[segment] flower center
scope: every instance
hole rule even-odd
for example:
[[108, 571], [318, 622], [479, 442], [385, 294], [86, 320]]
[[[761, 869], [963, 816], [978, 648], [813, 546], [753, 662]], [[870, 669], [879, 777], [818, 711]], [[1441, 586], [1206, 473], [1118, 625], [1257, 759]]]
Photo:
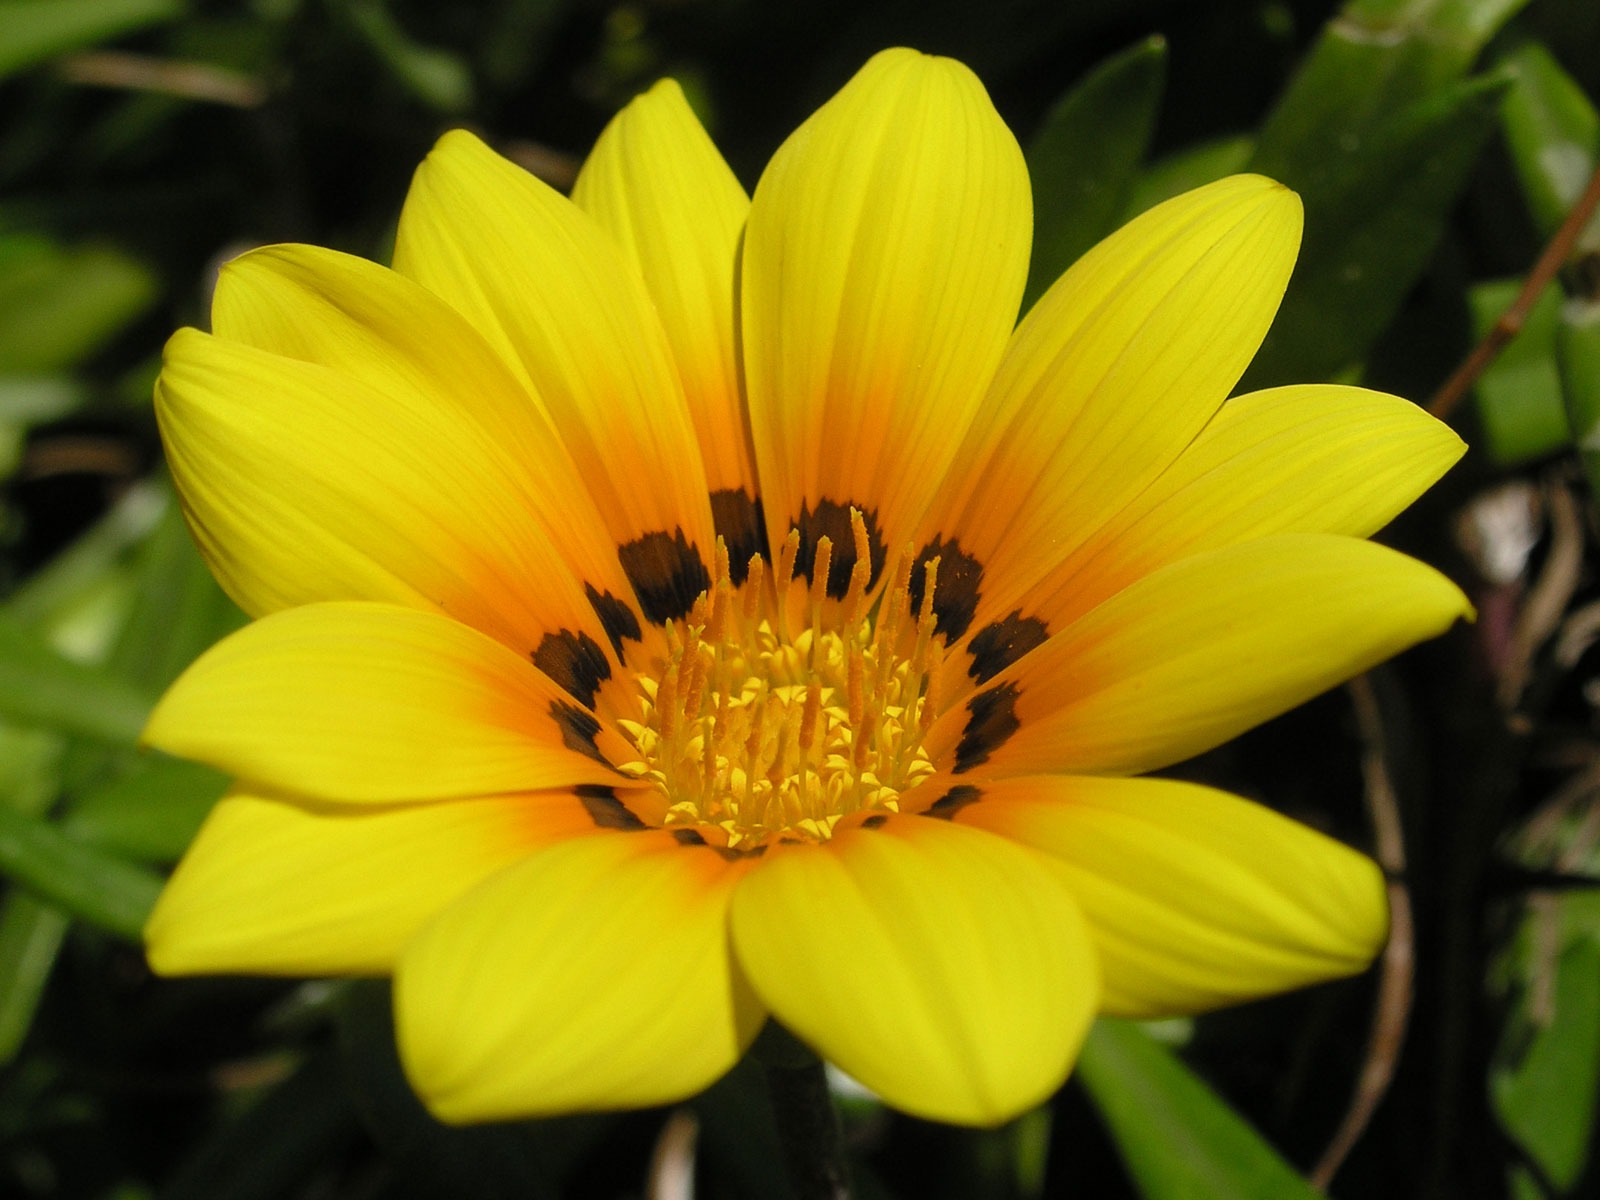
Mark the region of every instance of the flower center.
[[780, 550], [769, 585], [765, 560], [755, 555], [743, 586], [734, 589], [725, 544], [718, 540], [714, 582], [685, 619], [667, 625], [667, 654], [655, 671], [638, 674], [640, 718], [617, 722], [639, 754], [619, 769], [654, 785], [665, 796], [665, 826], [693, 830], [714, 845], [751, 850], [774, 840], [826, 841], [841, 820], [852, 815], [899, 811], [900, 795], [934, 773], [923, 743], [936, 713], [935, 687], [943, 644], [934, 639], [933, 598], [938, 559], [928, 562], [919, 610], [910, 611], [911, 553], [903, 555], [886, 590], [870, 605], [868, 537], [862, 516], [852, 509], [851, 524], [856, 553], [847, 594], [839, 601], [825, 595], [833, 548], [828, 536], [818, 538], [809, 589], [791, 588], [800, 539], [793, 530]]

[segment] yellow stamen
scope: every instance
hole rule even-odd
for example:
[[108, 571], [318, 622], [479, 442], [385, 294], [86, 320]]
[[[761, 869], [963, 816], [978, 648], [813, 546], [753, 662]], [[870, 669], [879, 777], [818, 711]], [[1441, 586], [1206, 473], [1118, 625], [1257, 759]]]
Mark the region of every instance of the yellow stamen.
[[928, 563], [919, 611], [910, 611], [910, 582], [914, 559], [909, 549], [899, 560], [873, 617], [867, 617], [870, 544], [863, 517], [851, 510], [855, 558], [843, 602], [830, 602], [826, 587], [835, 547], [827, 536], [818, 538], [805, 602], [805, 627], [790, 638], [784, 619], [800, 546], [796, 532], [785, 539], [772, 573], [761, 556], [752, 557], [744, 585], [734, 588], [726, 543], [717, 544], [713, 581], [684, 618], [666, 625], [664, 654], [636, 674], [642, 716], [616, 725], [636, 748], [638, 758], [621, 769], [660, 789], [667, 826], [692, 828], [713, 845], [750, 850], [781, 839], [826, 840], [842, 816], [861, 811], [897, 812], [900, 795], [934, 772], [922, 744], [937, 712], [930, 674], [941, 660], [932, 605], [938, 563]]

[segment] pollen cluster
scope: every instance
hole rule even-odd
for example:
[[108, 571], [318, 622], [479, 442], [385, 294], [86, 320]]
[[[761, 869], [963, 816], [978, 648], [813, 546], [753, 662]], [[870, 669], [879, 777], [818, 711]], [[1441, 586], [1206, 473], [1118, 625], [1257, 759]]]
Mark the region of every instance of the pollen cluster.
[[654, 784], [665, 796], [665, 826], [692, 830], [714, 845], [746, 851], [779, 839], [826, 841], [840, 821], [855, 814], [898, 811], [901, 795], [934, 772], [922, 745], [938, 709], [934, 690], [943, 644], [934, 637], [933, 597], [938, 561], [927, 563], [919, 609], [911, 609], [912, 555], [907, 552], [878, 596], [872, 596], [866, 527], [859, 512], [850, 512], [855, 554], [847, 592], [841, 601], [825, 594], [834, 547], [826, 535], [817, 540], [809, 588], [793, 586], [800, 539], [793, 531], [780, 549], [772, 572], [759, 554], [751, 558], [744, 583], [734, 587], [725, 544], [718, 543], [713, 582], [685, 618], [667, 625], [667, 651], [656, 670], [638, 675], [640, 716], [617, 721], [637, 749], [637, 759], [620, 765], [621, 771]]

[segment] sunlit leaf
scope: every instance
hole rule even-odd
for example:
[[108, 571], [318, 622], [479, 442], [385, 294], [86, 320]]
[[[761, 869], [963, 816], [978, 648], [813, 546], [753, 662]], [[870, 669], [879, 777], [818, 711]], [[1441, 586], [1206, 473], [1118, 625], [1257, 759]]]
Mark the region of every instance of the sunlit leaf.
[[1600, 153], [1600, 117], [1594, 104], [1541, 44], [1525, 43], [1503, 58], [1500, 65], [1515, 80], [1501, 112], [1508, 147], [1530, 212], [1539, 230], [1546, 236], [1552, 235], [1581, 195]]
[[1079, 1061], [1078, 1073], [1117, 1144], [1127, 1168], [1147, 1200], [1316, 1200], [1318, 1194], [1225, 1102], [1179, 1060], [1133, 1023], [1103, 1018], [1092, 1029]]
[[1562, 309], [1556, 336], [1556, 356], [1572, 434], [1580, 453], [1592, 494], [1600, 497], [1600, 301], [1569, 301]]
[[[1520, 332], [1481, 375], [1476, 386], [1476, 404], [1483, 432], [1481, 447], [1500, 465], [1514, 465], [1549, 455], [1570, 445], [1571, 439], [1556, 358], [1556, 336], [1562, 304], [1560, 288], [1552, 285], [1539, 297]], [[1475, 339], [1483, 339], [1523, 288], [1521, 279], [1478, 284], [1467, 293], [1473, 317]]]

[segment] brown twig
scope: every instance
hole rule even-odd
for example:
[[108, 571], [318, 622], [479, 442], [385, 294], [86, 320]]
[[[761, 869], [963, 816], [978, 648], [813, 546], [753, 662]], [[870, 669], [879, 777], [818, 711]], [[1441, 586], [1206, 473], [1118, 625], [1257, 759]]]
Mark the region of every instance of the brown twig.
[[1378, 991], [1364, 1060], [1345, 1116], [1309, 1177], [1314, 1187], [1324, 1191], [1364, 1131], [1392, 1082], [1406, 1033], [1412, 1004], [1414, 961], [1414, 931], [1409, 893], [1404, 883], [1405, 849], [1397, 799], [1388, 768], [1388, 755], [1381, 711], [1370, 677], [1361, 675], [1347, 685], [1360, 733], [1365, 798], [1374, 830], [1376, 856], [1386, 875], [1390, 918], [1390, 936], [1382, 958]]
[[1429, 401], [1427, 411], [1441, 419], [1446, 419], [1497, 355], [1521, 330], [1537, 298], [1566, 262], [1577, 240], [1600, 201], [1600, 168], [1596, 169], [1583, 193], [1538, 258], [1518, 295], [1484, 337]]
[[245, 75], [209, 64], [166, 59], [117, 51], [95, 51], [70, 56], [61, 61], [58, 68], [60, 75], [69, 82], [124, 90], [159, 93], [186, 99], [248, 109], [260, 107], [266, 100], [267, 90], [263, 84]]

